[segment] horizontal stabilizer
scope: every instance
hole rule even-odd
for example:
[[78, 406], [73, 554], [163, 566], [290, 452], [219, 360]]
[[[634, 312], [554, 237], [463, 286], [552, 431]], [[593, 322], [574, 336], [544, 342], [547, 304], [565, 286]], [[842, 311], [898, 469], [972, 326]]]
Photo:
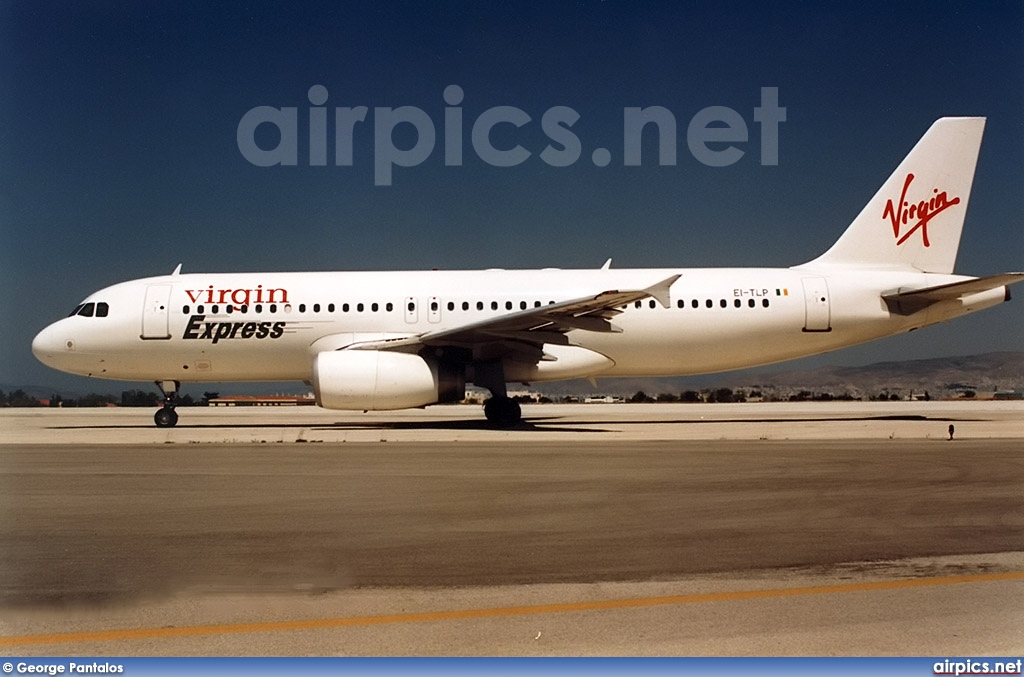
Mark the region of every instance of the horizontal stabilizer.
[[987, 291], [1019, 282], [1024, 279], [1024, 273], [1017, 272], [1002, 274], [908, 291], [901, 291], [882, 295], [891, 311], [904, 315], [912, 314], [940, 301], [953, 300], [972, 294]]

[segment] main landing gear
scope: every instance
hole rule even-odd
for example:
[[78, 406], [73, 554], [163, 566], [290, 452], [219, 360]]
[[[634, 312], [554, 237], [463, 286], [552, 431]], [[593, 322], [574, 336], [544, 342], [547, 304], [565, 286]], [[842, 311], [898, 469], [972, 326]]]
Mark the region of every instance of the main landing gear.
[[507, 395], [503, 364], [501, 360], [495, 360], [476, 364], [474, 374], [474, 382], [479, 386], [490, 390], [492, 397], [484, 403], [484, 410], [486, 418], [491, 425], [498, 428], [506, 428], [513, 427], [521, 421], [521, 408], [518, 402]]
[[507, 428], [517, 425], [521, 420], [521, 408], [518, 402], [513, 399], [506, 396], [494, 396], [486, 401], [484, 405], [485, 415], [489, 423], [498, 428]]
[[157, 410], [154, 416], [154, 421], [157, 427], [163, 428], [167, 428], [175, 426], [178, 420], [178, 416], [175, 410], [175, 406], [177, 399], [177, 393], [181, 384], [177, 381], [156, 381], [155, 384], [160, 390], [163, 397], [163, 403], [161, 408]]

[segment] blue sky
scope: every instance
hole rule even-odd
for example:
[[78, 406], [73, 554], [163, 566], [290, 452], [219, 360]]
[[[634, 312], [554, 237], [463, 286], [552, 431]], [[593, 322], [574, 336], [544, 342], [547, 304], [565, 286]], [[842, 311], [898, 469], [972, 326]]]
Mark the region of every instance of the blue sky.
[[[247, 3], [53, 2], [0, 0], [0, 355], [0, 382], [117, 391], [122, 385], [65, 377], [35, 362], [28, 347], [34, 333], [98, 288], [126, 279], [170, 272], [180, 261], [188, 271], [595, 267], [611, 256], [617, 267], [788, 266], [813, 258], [830, 245], [936, 117], [984, 114], [988, 121], [956, 272], [979, 275], [1024, 269], [1024, 6], [1019, 1], [973, 4], [946, 2], [897, 3], [619, 2], [525, 3]], [[1024, 300], [945, 325], [817, 359], [841, 364], [1024, 348]], [[415, 106], [427, 112], [439, 134], [434, 150], [421, 165], [394, 169], [392, 186], [374, 186], [373, 108]], [[239, 120], [254, 106], [298, 107], [298, 165], [260, 168], [245, 160], [235, 140]], [[352, 166], [334, 166], [332, 128], [327, 166], [309, 166], [307, 91], [315, 84], [327, 88], [326, 108], [367, 106], [371, 112], [354, 133]], [[739, 162], [717, 169], [698, 162], [686, 148], [686, 124], [707, 106], [729, 106], [743, 117], [751, 134]], [[623, 167], [623, 109], [663, 105], [678, 122], [677, 164], [659, 167], [653, 135], [644, 137], [642, 167]], [[494, 145], [526, 147], [532, 157], [516, 167], [492, 167], [476, 157], [469, 137], [472, 124], [487, 108], [514, 105], [533, 118], [524, 128], [496, 127]], [[551, 167], [538, 156], [548, 143], [539, 121], [554, 106], [569, 106], [581, 116], [572, 129], [582, 145], [581, 159], [567, 167]], [[764, 87], [776, 87], [788, 118], [779, 127], [779, 165], [760, 164], [760, 129], [752, 117]], [[444, 165], [445, 88], [454, 83], [464, 91], [463, 166]], [[396, 129], [395, 143], [408, 148], [416, 140], [407, 125]], [[612, 162], [601, 168], [590, 160], [595, 148], [608, 148]], [[264, 124], [256, 142], [274, 147]]]

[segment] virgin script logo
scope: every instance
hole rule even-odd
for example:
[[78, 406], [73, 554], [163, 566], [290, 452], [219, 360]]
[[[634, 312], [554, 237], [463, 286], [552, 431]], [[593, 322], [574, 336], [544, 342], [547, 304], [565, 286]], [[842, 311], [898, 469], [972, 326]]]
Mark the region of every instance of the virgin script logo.
[[[909, 188], [915, 176], [908, 172], [899, 200], [896, 204], [889, 198], [882, 215], [883, 220], [888, 218], [891, 222], [897, 246], [904, 244], [916, 231], [921, 230], [923, 246], [930, 247], [927, 228], [928, 223], [934, 216], [951, 207], [960, 203], [960, 197], [948, 198], [945, 191], [940, 192], [938, 188], [933, 188], [933, 195], [928, 201], [922, 200], [912, 205], [906, 198]], [[904, 226], [910, 226], [904, 233], [900, 233]]]

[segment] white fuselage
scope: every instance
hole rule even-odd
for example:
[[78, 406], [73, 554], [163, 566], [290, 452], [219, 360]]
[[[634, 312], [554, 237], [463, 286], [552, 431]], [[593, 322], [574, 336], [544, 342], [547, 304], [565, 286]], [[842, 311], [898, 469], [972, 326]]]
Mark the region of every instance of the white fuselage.
[[974, 278], [952, 275], [985, 122], [983, 118], [940, 118], [928, 130], [828, 251], [806, 264], [784, 269], [610, 269], [610, 262], [598, 270], [364, 272], [213, 274], [174, 274], [117, 284], [93, 294], [69, 317], [42, 330], [33, 341], [33, 353], [56, 369], [103, 378], [156, 381], [165, 395], [164, 407], [153, 418], [159, 427], [175, 425], [174, 394], [180, 382], [300, 380], [311, 383], [319, 405], [339, 409], [396, 409], [460, 400], [469, 381], [492, 392], [484, 413], [492, 424], [504, 427], [520, 421], [521, 410], [507, 394], [506, 383], [602, 376], [666, 376], [714, 372], [761, 365], [816, 354], [941, 322], [1009, 300], [1006, 285], [1024, 280], [1024, 272]]
[[881, 294], [971, 279], [961, 276], [878, 270], [814, 270], [805, 266], [785, 269], [677, 269], [272, 273], [170, 275], [121, 283], [92, 294], [82, 303], [107, 304], [105, 317], [74, 315], [50, 325], [37, 336], [32, 349], [45, 364], [68, 372], [111, 379], [169, 381], [240, 381], [311, 380], [314, 356], [360, 342], [419, 335], [607, 290], [642, 289], [676, 273], [682, 275], [671, 287], [668, 308], [651, 298], [629, 304], [611, 321], [617, 332], [570, 330], [567, 342], [608, 358], [583, 364], [551, 347], [555, 358], [521, 374], [513, 364], [506, 368], [506, 380], [552, 380], [583, 376], [634, 376], [695, 374], [750, 367], [819, 353], [922, 327], [1003, 302], [1006, 290], [1001, 287], [966, 298], [942, 302], [910, 317], [891, 313]]

